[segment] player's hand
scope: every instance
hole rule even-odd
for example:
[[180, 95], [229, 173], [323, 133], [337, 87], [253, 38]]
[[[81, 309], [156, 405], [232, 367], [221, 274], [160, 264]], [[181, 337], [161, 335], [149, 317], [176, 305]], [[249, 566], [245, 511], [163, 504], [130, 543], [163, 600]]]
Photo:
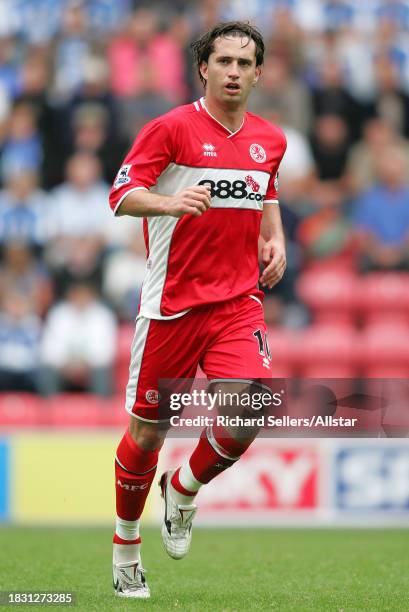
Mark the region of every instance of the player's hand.
[[270, 289], [280, 281], [286, 268], [286, 262], [285, 243], [283, 239], [271, 239], [263, 245], [261, 253], [262, 262], [265, 268], [259, 280], [261, 285]]
[[187, 188], [169, 199], [167, 206], [167, 214], [174, 217], [180, 217], [184, 215], [200, 216], [208, 210], [211, 205], [211, 200], [210, 187], [199, 185], [195, 185]]

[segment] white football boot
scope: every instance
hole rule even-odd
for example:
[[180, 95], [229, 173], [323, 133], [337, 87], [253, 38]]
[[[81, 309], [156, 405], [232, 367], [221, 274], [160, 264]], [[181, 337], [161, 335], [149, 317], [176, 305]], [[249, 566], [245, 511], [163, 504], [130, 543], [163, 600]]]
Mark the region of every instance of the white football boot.
[[150, 591], [145, 578], [144, 570], [141, 565], [140, 556], [138, 561], [120, 562], [113, 562], [113, 585], [117, 596], [125, 598], [141, 598], [145, 599], [150, 597]]
[[177, 504], [173, 499], [171, 493], [171, 479], [175, 470], [169, 470], [162, 475], [160, 482], [161, 494], [165, 503], [165, 512], [161, 532], [165, 549], [169, 556], [177, 560], [183, 558], [189, 550], [192, 536], [192, 522], [197, 510], [196, 504], [186, 505]]

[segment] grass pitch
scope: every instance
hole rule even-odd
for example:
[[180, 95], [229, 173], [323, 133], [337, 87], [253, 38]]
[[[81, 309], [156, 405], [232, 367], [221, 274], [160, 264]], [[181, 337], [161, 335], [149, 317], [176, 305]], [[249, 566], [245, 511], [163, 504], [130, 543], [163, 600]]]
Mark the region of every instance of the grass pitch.
[[[123, 600], [114, 597], [111, 585], [111, 531], [106, 529], [36, 529], [0, 528], [0, 589], [15, 591], [73, 591], [76, 595], [76, 605], [67, 609], [89, 611], [93, 610], [198, 611], [226, 612], [256, 610], [348, 612], [358, 610], [399, 612], [409, 610], [409, 530], [294, 530], [259, 529], [255, 530], [195, 529], [191, 552], [183, 561], [173, 561], [165, 554], [158, 529], [143, 530], [143, 563], [148, 570], [147, 577], [151, 590], [151, 599], [147, 601]], [[20, 605], [18, 610], [38, 608], [32, 605]]]

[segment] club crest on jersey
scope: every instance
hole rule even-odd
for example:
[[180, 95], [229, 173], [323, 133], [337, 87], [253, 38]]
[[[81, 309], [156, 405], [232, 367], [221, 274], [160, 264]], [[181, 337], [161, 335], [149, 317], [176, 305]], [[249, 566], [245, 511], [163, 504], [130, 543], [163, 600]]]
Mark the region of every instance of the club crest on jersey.
[[203, 155], [209, 157], [217, 157], [217, 152], [215, 151], [215, 147], [213, 144], [209, 143], [205, 143], [201, 146], [203, 146]]
[[118, 188], [123, 185], [128, 183], [132, 180], [129, 176], [129, 172], [131, 167], [131, 164], [126, 164], [121, 167], [118, 173], [114, 183], [114, 189]]
[[147, 401], [151, 404], [158, 404], [160, 400], [160, 395], [158, 391], [156, 390], [148, 390], [145, 395]]
[[249, 152], [252, 159], [257, 163], [262, 163], [266, 161], [266, 155], [265, 151], [261, 145], [255, 143], [250, 145]]

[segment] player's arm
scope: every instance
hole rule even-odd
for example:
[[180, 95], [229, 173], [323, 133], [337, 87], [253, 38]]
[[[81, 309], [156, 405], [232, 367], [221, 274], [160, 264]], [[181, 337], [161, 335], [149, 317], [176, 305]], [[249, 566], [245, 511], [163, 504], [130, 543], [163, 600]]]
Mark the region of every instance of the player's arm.
[[169, 215], [175, 217], [180, 217], [184, 215], [200, 216], [211, 206], [210, 189], [201, 185], [194, 185], [186, 188], [174, 196], [167, 196], [150, 192], [146, 189], [136, 189], [127, 194], [121, 203], [117, 211], [117, 216], [128, 215], [138, 217], [149, 217]]
[[175, 159], [177, 126], [170, 126], [169, 118], [160, 117], [151, 121], [141, 130], [118, 172], [112, 187], [109, 200], [113, 212], [119, 216], [127, 215], [139, 217], [149, 217], [169, 215], [179, 217], [184, 215], [201, 216], [210, 206], [210, 192], [208, 187], [195, 185], [187, 187], [173, 196], [159, 194], [149, 190], [157, 184], [160, 176]]
[[280, 281], [283, 276], [286, 266], [285, 237], [281, 218], [280, 209], [278, 204], [265, 204], [264, 206], [261, 224], [260, 235], [262, 240], [261, 255], [261, 259], [265, 268], [260, 278], [260, 284], [265, 287], [271, 288]]

